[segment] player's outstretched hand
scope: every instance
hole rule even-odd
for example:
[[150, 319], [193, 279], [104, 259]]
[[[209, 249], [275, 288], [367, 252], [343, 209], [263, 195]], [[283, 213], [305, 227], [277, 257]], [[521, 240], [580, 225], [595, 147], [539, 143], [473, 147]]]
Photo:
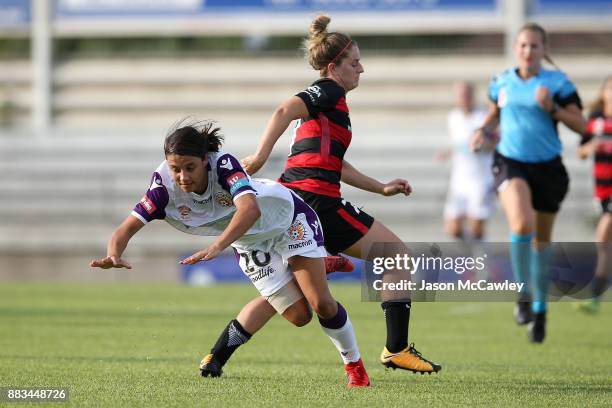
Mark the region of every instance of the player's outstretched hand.
[[259, 171], [265, 162], [265, 160], [261, 160], [257, 155], [253, 154], [241, 159], [241, 164], [244, 170], [250, 175], [252, 175]]
[[95, 259], [90, 262], [90, 267], [98, 267], [103, 269], [116, 268], [121, 268], [132, 269], [131, 265], [126, 261], [118, 257], [112, 256], [108, 256], [101, 259]]
[[387, 196], [392, 196], [398, 194], [403, 194], [406, 196], [410, 195], [412, 191], [412, 187], [410, 185], [407, 180], [401, 179], [396, 179], [384, 184], [382, 195]]
[[201, 261], [206, 261], [210, 260], [214, 258], [220, 254], [222, 250], [213, 245], [203, 250], [197, 252], [189, 257], [182, 260], [179, 264], [187, 265], [191, 265]]

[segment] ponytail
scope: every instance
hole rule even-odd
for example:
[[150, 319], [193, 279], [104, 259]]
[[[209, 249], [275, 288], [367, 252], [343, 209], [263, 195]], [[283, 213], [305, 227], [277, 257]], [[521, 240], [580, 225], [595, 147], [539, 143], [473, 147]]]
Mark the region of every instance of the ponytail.
[[203, 158], [210, 152], [218, 152], [222, 144], [224, 137], [220, 133], [220, 128], [215, 126], [215, 121], [203, 121], [195, 122], [184, 126], [185, 119], [174, 126], [165, 139], [164, 146], [164, 152], [166, 156], [173, 154], [184, 156], [193, 156]]

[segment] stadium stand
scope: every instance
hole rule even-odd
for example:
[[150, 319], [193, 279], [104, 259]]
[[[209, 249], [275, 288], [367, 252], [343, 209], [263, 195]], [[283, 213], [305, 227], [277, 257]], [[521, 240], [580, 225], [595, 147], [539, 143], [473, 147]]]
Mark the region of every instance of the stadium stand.
[[[245, 155], [251, 152], [272, 109], [291, 92], [297, 92], [315, 78], [315, 72], [308, 70], [303, 60], [297, 58], [149, 60], [76, 60], [58, 64], [54, 74], [54, 114], [56, 130], [38, 139], [17, 131], [7, 132], [0, 139], [0, 180], [3, 190], [0, 206], [0, 250], [4, 253], [101, 252], [113, 228], [128, 212], [146, 189], [151, 172], [162, 159], [161, 144], [166, 131], [174, 121], [186, 116], [217, 119], [227, 135], [226, 150]], [[393, 227], [407, 241], [439, 240], [443, 235], [441, 215], [445, 196], [448, 167], [433, 160], [435, 152], [446, 144], [445, 114], [452, 103], [451, 83], [459, 77], [477, 82], [479, 98], [483, 103], [486, 85], [491, 75], [506, 66], [502, 57], [364, 57], [365, 72], [359, 89], [349, 95], [355, 135], [348, 159], [369, 175], [379, 178], [405, 177], [413, 183], [414, 195], [408, 199], [398, 197], [384, 198], [345, 188], [345, 195]], [[572, 176], [571, 193], [563, 207], [556, 232], [557, 236], [579, 240], [591, 240], [590, 166], [575, 159], [576, 137], [564, 131], [565, 159]], [[585, 102], [592, 99], [601, 80], [600, 66], [612, 66], [611, 57], [560, 57], [556, 61], [575, 81]], [[12, 89], [4, 88], [2, 99], [15, 106], [19, 121], [28, 121], [28, 62], [10, 62], [0, 67], [0, 79], [13, 84]], [[183, 237], [164, 225], [156, 225], [157, 232], [137, 241], [134, 246], [145, 252], [170, 253], [202, 245], [202, 241]], [[260, 176], [274, 178], [279, 174], [289, 141], [287, 134], [278, 144], [272, 161]], [[506, 241], [506, 227], [499, 211], [491, 224], [489, 239]]]

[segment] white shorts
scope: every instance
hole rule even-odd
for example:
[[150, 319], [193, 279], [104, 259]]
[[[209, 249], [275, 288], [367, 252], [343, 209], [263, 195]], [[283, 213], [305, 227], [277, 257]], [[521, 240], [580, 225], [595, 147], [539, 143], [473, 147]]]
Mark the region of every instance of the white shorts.
[[484, 220], [489, 218], [492, 214], [495, 208], [495, 195], [493, 190], [481, 189], [471, 189], [474, 191], [458, 188], [451, 188], [448, 193], [444, 210], [444, 218], [447, 219], [466, 217], [473, 219]]
[[315, 212], [309, 207], [303, 208], [296, 206], [296, 212], [291, 226], [277, 236], [267, 240], [247, 245], [236, 243], [232, 244], [239, 257], [239, 263], [240, 267], [263, 297], [269, 297], [278, 291], [294, 278], [288, 263], [288, 259], [296, 255], [312, 258], [324, 258], [327, 254], [324, 246], [320, 223]]

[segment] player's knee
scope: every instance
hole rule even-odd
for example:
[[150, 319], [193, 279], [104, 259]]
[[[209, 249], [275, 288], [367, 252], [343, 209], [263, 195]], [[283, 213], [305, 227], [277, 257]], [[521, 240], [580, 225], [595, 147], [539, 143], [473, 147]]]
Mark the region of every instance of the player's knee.
[[518, 219], [515, 223], [513, 230], [514, 233], [520, 235], [527, 235], [532, 233], [533, 231], [533, 220], [527, 217], [523, 217]]
[[306, 302], [303, 299], [291, 305], [283, 314], [283, 317], [294, 325], [298, 327], [302, 327], [308, 324], [312, 319], [313, 314], [312, 311]]
[[337, 308], [337, 303], [334, 299], [330, 297], [329, 299], [319, 299], [311, 305], [315, 312], [318, 316], [324, 319], [329, 319], [333, 317], [337, 314], [338, 306]]
[[297, 327], [302, 327], [306, 325], [312, 320], [312, 316], [313, 316], [312, 312], [309, 310], [307, 313], [299, 315], [292, 323]]

